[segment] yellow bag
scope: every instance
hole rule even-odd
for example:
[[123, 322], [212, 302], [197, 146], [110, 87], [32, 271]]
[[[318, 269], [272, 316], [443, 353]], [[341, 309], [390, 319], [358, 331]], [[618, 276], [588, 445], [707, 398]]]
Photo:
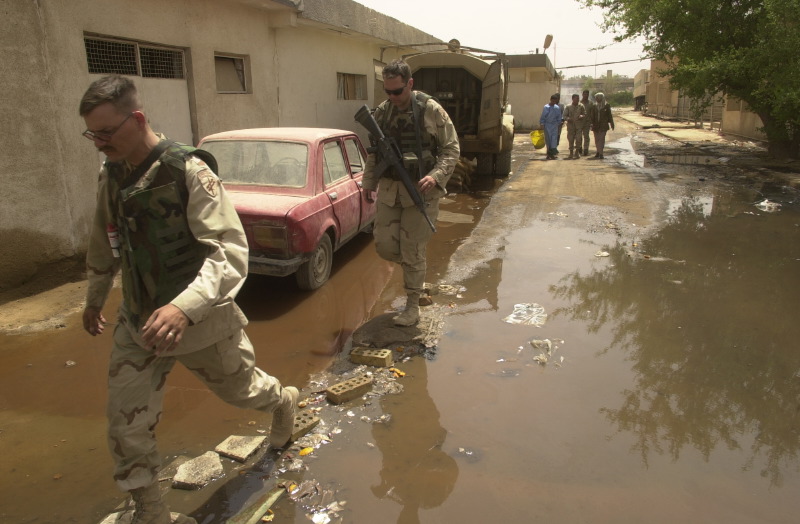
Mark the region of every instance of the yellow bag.
[[542, 149], [545, 145], [545, 138], [543, 130], [535, 130], [530, 133], [532, 143], [536, 149]]

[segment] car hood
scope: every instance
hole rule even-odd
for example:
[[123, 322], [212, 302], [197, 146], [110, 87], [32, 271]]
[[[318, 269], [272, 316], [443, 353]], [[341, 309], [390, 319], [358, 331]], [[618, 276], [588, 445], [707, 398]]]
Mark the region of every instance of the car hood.
[[237, 213], [251, 217], [255, 217], [259, 216], [275, 218], [284, 218], [292, 209], [306, 201], [306, 197], [295, 196], [291, 195], [271, 194], [248, 191], [240, 191], [228, 189], [228, 195], [236, 209]]

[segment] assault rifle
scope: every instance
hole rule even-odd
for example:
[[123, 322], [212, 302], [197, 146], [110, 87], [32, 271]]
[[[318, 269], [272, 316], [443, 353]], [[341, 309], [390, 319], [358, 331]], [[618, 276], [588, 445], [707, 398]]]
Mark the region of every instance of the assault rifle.
[[424, 200], [412, 178], [403, 164], [401, 151], [394, 140], [390, 137], [386, 137], [377, 123], [368, 106], [364, 105], [355, 115], [355, 120], [364, 127], [375, 139], [377, 143], [375, 147], [369, 148], [371, 152], [379, 152], [383, 163], [394, 168], [395, 173], [397, 173], [416, 206], [425, 218], [432, 231], [436, 233], [436, 228], [426, 213]]

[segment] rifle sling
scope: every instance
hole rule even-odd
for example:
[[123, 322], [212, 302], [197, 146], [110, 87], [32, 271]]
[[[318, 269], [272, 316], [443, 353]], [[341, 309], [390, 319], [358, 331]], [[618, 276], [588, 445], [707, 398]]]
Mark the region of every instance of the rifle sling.
[[418, 174], [418, 180], [422, 180], [427, 173], [423, 173], [423, 163], [421, 139], [421, 132], [420, 127], [422, 123], [419, 118], [420, 112], [418, 102], [415, 93], [411, 92], [413, 124], [416, 138], [416, 151], [419, 176]]

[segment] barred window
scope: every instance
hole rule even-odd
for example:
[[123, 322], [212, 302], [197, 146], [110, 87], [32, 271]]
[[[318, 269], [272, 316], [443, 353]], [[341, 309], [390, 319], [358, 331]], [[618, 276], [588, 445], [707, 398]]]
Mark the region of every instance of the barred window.
[[366, 75], [360, 75], [344, 73], [337, 73], [337, 98], [345, 100], [367, 100], [367, 82]]
[[179, 79], [184, 78], [183, 53], [181, 50], [147, 47], [140, 47], [140, 56], [142, 73], [142, 77]]
[[106, 40], [85, 38], [85, 44], [87, 55], [89, 73], [134, 75], [138, 75], [137, 58], [136, 44], [123, 42]]
[[183, 50], [177, 48], [159, 47], [133, 41], [85, 36], [84, 39], [87, 56], [88, 69], [90, 73], [103, 74], [120, 74], [153, 78], [181, 79], [185, 78]]

